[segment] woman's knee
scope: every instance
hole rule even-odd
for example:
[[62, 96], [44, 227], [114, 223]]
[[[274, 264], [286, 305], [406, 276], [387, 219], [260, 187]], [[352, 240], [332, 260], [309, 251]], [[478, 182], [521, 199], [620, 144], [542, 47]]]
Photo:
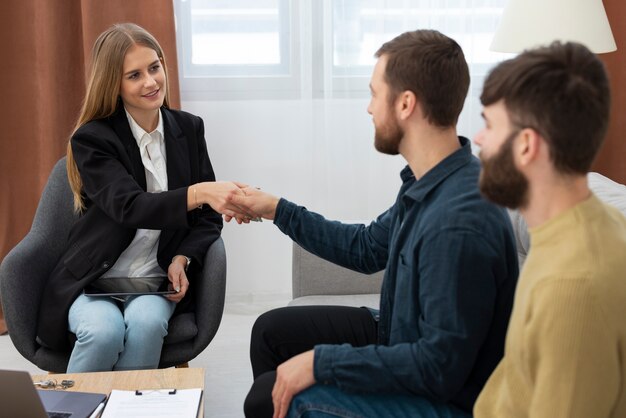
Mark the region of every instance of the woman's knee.
[[124, 324], [121, 320], [117, 321], [112, 319], [106, 320], [104, 319], [100, 321], [90, 321], [81, 323], [75, 331], [77, 343], [85, 345], [88, 344], [99, 347], [111, 347], [111, 351], [119, 352], [123, 347], [125, 332], [125, 328]]
[[160, 317], [156, 315], [151, 315], [148, 311], [145, 314], [128, 316], [125, 317], [126, 327], [126, 332], [129, 334], [139, 334], [147, 336], [154, 336], [165, 337], [167, 334], [169, 318]]
[[124, 313], [124, 319], [128, 333], [133, 333], [142, 334], [148, 336], [159, 336], [164, 337], [167, 333], [170, 318], [173, 311], [173, 304], [165, 299], [160, 300], [158, 296], [149, 296], [139, 300], [135, 300], [126, 306]]

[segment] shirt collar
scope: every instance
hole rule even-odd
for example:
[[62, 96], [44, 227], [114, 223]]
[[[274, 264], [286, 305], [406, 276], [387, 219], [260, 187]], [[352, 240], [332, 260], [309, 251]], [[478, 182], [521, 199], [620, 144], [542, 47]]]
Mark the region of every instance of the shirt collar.
[[426, 173], [418, 180], [416, 180], [413, 173], [408, 165], [401, 171], [401, 177], [404, 187], [408, 187], [405, 193], [406, 197], [419, 201], [423, 200], [426, 195], [451, 174], [470, 162], [473, 157], [471, 151], [470, 141], [465, 137], [459, 136], [460, 148], [448, 156]]
[[126, 116], [127, 116], [131, 131], [138, 145], [139, 146], [143, 137], [147, 134], [151, 135], [156, 132], [160, 134], [159, 138], [161, 139], [164, 138], [163, 117], [161, 110], [159, 108], [159, 118], [157, 126], [155, 130], [148, 134], [143, 128], [142, 129], [127, 110], [125, 109]]

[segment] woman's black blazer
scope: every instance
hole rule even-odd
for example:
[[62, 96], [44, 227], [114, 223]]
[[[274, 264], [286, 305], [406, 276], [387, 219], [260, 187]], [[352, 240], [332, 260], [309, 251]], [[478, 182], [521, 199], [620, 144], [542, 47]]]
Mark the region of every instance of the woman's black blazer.
[[204, 127], [201, 118], [185, 112], [161, 108], [164, 125], [168, 183], [168, 191], [157, 193], [146, 192], [145, 172], [137, 143], [132, 134], [123, 106], [119, 105], [115, 113], [107, 118], [91, 121], [78, 129], [71, 139], [72, 151], [83, 182], [83, 195], [86, 208], [71, 229], [65, 251], [48, 280], [39, 310], [38, 339], [45, 346], [61, 350], [69, 348], [68, 313], [71, 305], [86, 285], [98, 278], [114, 265], [119, 256], [130, 244], [138, 228], [161, 230], [157, 255], [158, 263], [166, 272], [173, 257], [179, 253], [192, 259], [189, 272], [190, 290], [176, 309], [183, 310], [191, 301], [195, 281], [200, 277], [204, 256], [210, 245], [219, 237], [222, 226], [222, 217], [207, 205], [191, 211], [187, 210], [187, 186], [203, 181], [215, 181], [215, 176], [208, 154], [204, 137]]

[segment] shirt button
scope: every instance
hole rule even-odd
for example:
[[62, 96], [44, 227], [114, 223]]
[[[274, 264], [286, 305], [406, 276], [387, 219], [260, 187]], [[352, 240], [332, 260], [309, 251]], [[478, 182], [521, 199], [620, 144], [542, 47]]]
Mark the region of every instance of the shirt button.
[[102, 263], [102, 268], [107, 269], [109, 268], [110, 264], [108, 261], [106, 261]]

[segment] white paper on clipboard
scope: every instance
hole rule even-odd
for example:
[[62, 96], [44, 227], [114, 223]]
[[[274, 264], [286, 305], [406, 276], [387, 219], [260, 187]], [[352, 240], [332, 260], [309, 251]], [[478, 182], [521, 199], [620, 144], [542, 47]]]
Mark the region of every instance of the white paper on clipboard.
[[198, 388], [196, 389], [185, 389], [177, 390], [171, 389], [149, 390], [126, 391], [122, 390], [112, 390], [101, 418], [152, 418], [157, 417], [180, 418], [196, 418], [198, 415], [198, 411], [202, 394], [202, 390]]

